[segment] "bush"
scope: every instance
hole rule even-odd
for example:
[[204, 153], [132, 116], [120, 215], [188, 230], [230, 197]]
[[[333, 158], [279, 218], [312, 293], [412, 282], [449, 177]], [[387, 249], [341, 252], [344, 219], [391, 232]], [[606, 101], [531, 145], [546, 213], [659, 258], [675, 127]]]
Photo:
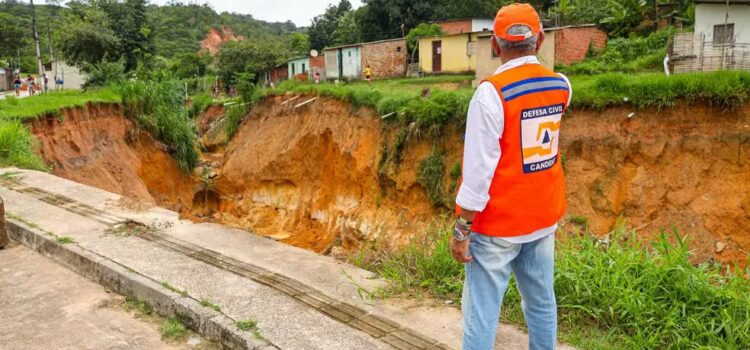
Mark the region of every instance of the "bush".
[[149, 131], [154, 137], [167, 145], [181, 170], [187, 174], [197, 165], [199, 156], [197, 149], [197, 133], [193, 121], [188, 116], [184, 106], [184, 87], [178, 80], [165, 80], [163, 81], [130, 81], [123, 83], [119, 86], [119, 91], [122, 97], [122, 102], [126, 115], [136, 120], [138, 125]]
[[114, 84], [118, 84], [126, 80], [126, 76], [124, 64], [122, 61], [109, 62], [104, 61], [97, 64], [89, 64], [84, 68], [85, 76], [84, 89], [89, 89], [95, 87], [102, 87]]
[[207, 109], [210, 107], [213, 102], [213, 99], [211, 95], [206, 93], [200, 93], [192, 97], [192, 102], [190, 108], [188, 112], [188, 116], [193, 119], [197, 117]]
[[669, 42], [675, 31], [672, 27], [652, 33], [646, 37], [613, 38], [608, 41], [606, 48], [601, 54], [588, 55], [586, 60], [568, 66], [560, 65], [555, 68], [562, 73], [574, 75], [589, 75], [615, 72], [630, 73], [648, 71], [663, 71], [663, 60], [666, 55]]

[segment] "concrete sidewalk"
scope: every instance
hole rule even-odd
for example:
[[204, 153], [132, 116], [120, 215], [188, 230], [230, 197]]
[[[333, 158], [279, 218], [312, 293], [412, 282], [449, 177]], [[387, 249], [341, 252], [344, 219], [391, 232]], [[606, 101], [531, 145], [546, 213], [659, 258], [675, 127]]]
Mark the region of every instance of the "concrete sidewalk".
[[[120, 196], [43, 173], [10, 169], [0, 170], [0, 194], [4, 199], [13, 237], [49, 254], [78, 272], [102, 283], [111, 283], [110, 271], [120, 271], [116, 282], [124, 286], [131, 279], [152, 286], [140, 295], [169, 294], [168, 300], [155, 298], [164, 304], [163, 312], [180, 314], [180, 306], [191, 305], [192, 318], [204, 320], [193, 325], [199, 331], [207, 329], [202, 322], [209, 320], [216, 334], [206, 336], [236, 348], [323, 349], [457, 349], [460, 345], [460, 310], [451, 307], [435, 308], [409, 305], [400, 301], [367, 300], [363, 292], [385, 285], [369, 272], [308, 251], [293, 247], [239, 230], [212, 224], [198, 224], [178, 219], [178, 214], [161, 208], [138, 212], [122, 207]], [[527, 338], [520, 330], [502, 325], [498, 330], [496, 349], [526, 349]], [[258, 321], [258, 335], [246, 334], [237, 330], [233, 323], [244, 320]], [[123, 287], [125, 294], [136, 293], [143, 288]], [[200, 301], [217, 309], [194, 309]], [[82, 264], [83, 255], [90, 263]]]
[[99, 285], [79, 276], [17, 243], [13, 243], [0, 251], [0, 321], [0, 348], [8, 350], [61, 349], [162, 349], [166, 350], [181, 349], [219, 349], [218, 345], [212, 346], [196, 337], [190, 338], [190, 344], [184, 340], [167, 343], [162, 341], [157, 324], [136, 318], [123, 309], [124, 298], [111, 292], [107, 292]]

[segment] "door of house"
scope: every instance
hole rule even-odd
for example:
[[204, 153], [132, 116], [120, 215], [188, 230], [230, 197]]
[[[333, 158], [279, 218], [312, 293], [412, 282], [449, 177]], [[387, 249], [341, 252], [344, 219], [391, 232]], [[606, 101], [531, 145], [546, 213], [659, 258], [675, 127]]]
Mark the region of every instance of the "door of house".
[[432, 72], [442, 72], [442, 41], [432, 41]]

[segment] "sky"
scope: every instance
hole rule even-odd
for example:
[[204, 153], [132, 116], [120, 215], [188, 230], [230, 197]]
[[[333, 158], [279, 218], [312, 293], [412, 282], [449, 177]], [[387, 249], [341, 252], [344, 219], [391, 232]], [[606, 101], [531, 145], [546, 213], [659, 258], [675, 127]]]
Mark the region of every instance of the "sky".
[[[272, 22], [285, 22], [289, 19], [298, 26], [309, 26], [313, 17], [323, 13], [329, 4], [338, 4], [338, 0], [196, 0], [184, 0], [185, 3], [194, 1], [200, 4], [204, 3], [208, 3], [218, 12], [235, 12], [245, 14], [250, 14], [257, 19]], [[354, 8], [361, 6], [363, 0], [349, 0], [352, 4]], [[166, 4], [169, 0], [152, 0], [149, 2], [162, 5]]]

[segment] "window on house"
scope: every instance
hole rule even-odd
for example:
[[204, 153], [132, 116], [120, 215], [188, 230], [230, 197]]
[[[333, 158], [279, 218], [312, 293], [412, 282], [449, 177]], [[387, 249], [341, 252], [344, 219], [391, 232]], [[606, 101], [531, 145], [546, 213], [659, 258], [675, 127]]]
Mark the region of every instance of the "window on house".
[[398, 46], [396, 51], [400, 53], [402, 51], [402, 47]]
[[713, 41], [714, 44], [723, 44], [732, 42], [734, 35], [734, 23], [724, 25], [724, 24], [714, 26]]
[[302, 68], [301, 72], [304, 73], [306, 72], [306, 66], [303, 62], [302, 67]]
[[348, 57], [351, 57], [351, 52], [352, 51], [348, 52]]

